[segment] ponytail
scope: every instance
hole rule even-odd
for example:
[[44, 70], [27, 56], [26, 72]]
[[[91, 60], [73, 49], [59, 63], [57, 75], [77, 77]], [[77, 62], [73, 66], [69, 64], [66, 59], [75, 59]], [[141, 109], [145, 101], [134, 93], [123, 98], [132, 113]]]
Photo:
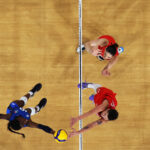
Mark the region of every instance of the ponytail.
[[[25, 135], [22, 133], [21, 133], [14, 131], [14, 130], [18, 130], [22, 128], [21, 127], [19, 123], [18, 125], [19, 121], [18, 120], [14, 120], [9, 122], [7, 127], [9, 131], [14, 133], [17, 134], [22, 135], [23, 138], [25, 138]], [[13, 131], [12, 128], [14, 129]]]

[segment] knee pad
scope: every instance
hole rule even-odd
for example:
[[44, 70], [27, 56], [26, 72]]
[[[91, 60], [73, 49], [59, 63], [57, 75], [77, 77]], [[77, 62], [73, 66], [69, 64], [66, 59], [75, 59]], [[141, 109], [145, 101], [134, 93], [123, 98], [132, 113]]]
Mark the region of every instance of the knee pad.
[[19, 99], [23, 101], [24, 101], [25, 105], [27, 102], [28, 98], [24, 96]]
[[31, 116], [36, 114], [37, 113], [35, 109], [35, 108], [30, 107], [29, 109], [31, 110], [31, 115], [30, 113]]

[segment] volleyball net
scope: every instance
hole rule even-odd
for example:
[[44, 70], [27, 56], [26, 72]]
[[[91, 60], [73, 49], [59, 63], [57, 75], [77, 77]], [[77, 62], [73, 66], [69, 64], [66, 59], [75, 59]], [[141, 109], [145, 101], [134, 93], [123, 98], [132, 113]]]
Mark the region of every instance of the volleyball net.
[[[81, 86], [82, 83], [82, 0], [79, 0], [79, 46], [80, 50], [79, 57], [79, 82]], [[82, 113], [82, 88], [79, 88], [79, 115], [83, 114]], [[81, 133], [79, 136], [79, 150], [83, 150], [83, 143], [82, 145], [83, 141], [82, 143], [83, 138]], [[80, 120], [79, 123], [79, 130], [82, 129], [82, 120]]]

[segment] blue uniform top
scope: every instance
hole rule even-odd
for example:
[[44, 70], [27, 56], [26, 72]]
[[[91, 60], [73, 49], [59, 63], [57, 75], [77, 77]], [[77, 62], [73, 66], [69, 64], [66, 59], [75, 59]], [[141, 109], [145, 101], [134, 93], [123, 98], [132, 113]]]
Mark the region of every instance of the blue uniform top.
[[[11, 113], [11, 116], [9, 120], [11, 121], [15, 119], [16, 117], [20, 116], [28, 120], [30, 119], [30, 114], [25, 110], [24, 110], [20, 107], [14, 102], [12, 102], [7, 109], [6, 113], [9, 114]], [[27, 125], [24, 125], [25, 128]]]

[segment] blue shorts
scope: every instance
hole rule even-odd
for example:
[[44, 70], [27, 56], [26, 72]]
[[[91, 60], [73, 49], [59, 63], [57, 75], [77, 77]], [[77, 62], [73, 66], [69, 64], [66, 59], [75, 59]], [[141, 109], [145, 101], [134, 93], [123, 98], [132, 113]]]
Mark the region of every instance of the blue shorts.
[[13, 103], [9, 103], [11, 104], [7, 107], [6, 114], [10, 114], [12, 110], [13, 112], [13, 109], [18, 108], [20, 107], [14, 102], [11, 102]]
[[25, 110], [20, 107], [14, 102], [10, 103], [10, 104], [7, 109], [6, 112], [8, 114], [12, 113], [11, 114], [11, 116], [9, 120], [11, 121], [15, 119], [16, 117], [20, 116], [28, 120], [30, 119], [30, 114]]

